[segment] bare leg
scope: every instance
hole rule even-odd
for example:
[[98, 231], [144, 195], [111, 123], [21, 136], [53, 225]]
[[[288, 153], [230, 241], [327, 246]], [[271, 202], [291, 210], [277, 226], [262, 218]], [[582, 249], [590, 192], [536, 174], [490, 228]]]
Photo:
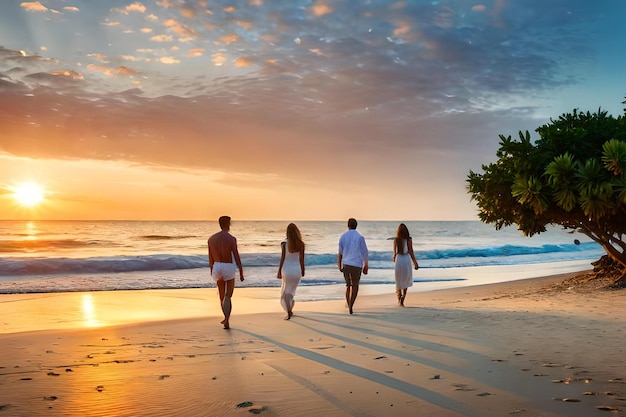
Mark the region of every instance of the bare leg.
[[[220, 278], [217, 282], [218, 294], [219, 294], [220, 304], [223, 314], [224, 312], [223, 303], [224, 301], [226, 284], [224, 280]], [[221, 323], [223, 324], [225, 321], [224, 319]]]
[[350, 296], [348, 304], [349, 306], [349, 313], [353, 315], [353, 306], [356, 300], [358, 293], [359, 289], [359, 285], [354, 285], [354, 284], [349, 288], [351, 288], [350, 292]]
[[406, 297], [407, 291], [406, 287], [405, 289], [402, 290], [402, 295], [400, 299], [400, 303], [404, 308], [404, 302]]
[[294, 306], [293, 296], [290, 294], [285, 294], [284, 297], [285, 306], [287, 307], [287, 315], [284, 319], [288, 320], [292, 317], [293, 313], [293, 304]]
[[221, 324], [223, 324], [225, 329], [229, 329], [229, 320], [232, 309], [232, 303], [231, 299], [233, 294], [235, 281], [234, 279], [226, 281], [220, 279], [217, 283], [218, 288], [220, 296], [221, 305], [222, 311], [224, 315], [224, 320], [221, 321]]

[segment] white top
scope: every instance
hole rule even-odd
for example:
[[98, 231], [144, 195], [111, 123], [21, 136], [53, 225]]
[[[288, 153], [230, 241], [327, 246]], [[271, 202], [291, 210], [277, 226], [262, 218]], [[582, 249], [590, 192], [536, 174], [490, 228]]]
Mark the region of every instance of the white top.
[[368, 260], [368, 249], [364, 237], [354, 229], [349, 229], [340, 237], [339, 244], [339, 252], [342, 256], [342, 265], [347, 265], [359, 267], [363, 267], [364, 262]]

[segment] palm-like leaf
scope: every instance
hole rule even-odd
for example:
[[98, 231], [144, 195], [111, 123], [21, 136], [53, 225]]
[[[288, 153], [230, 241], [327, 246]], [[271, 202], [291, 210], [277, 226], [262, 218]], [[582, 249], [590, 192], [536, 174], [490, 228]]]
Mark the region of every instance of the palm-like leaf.
[[531, 176], [530, 178], [517, 177], [514, 182], [511, 189], [512, 190], [512, 194], [521, 204], [530, 206], [536, 214], [542, 213], [548, 206], [547, 200], [543, 194], [543, 185], [539, 179]]
[[555, 203], [565, 211], [569, 212], [575, 208], [577, 204], [577, 196], [575, 184], [576, 176], [576, 172], [580, 169], [580, 165], [569, 152], [557, 157], [547, 166], [544, 174], [548, 180], [548, 184], [553, 187], [553, 194]]
[[626, 143], [612, 138], [610, 141], [605, 142], [603, 146], [602, 161], [605, 168], [617, 176], [623, 174], [626, 170]]

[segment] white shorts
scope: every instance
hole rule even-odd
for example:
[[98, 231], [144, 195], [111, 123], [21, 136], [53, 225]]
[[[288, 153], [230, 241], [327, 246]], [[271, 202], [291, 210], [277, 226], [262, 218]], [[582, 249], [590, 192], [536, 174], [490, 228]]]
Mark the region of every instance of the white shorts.
[[220, 279], [227, 281], [231, 280], [235, 278], [236, 270], [236, 266], [234, 263], [230, 263], [214, 262], [212, 270], [212, 276], [213, 280], [217, 282]]

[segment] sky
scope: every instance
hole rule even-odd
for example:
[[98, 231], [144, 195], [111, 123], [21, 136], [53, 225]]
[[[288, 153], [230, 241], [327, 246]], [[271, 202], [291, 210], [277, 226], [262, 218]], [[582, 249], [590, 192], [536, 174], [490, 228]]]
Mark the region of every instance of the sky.
[[[500, 134], [517, 136], [519, 131], [531, 131], [566, 112], [603, 109], [616, 116], [622, 114], [626, 85], [626, 24], [626, 2], [611, 0], [433, 0], [429, 1], [333, 0], [194, 0], [81, 0], [19, 1], [0, 1], [0, 219], [122, 220], [213, 220], [224, 213], [241, 220], [343, 220], [349, 217], [373, 220], [477, 220], [477, 208], [466, 190], [467, 173], [495, 160]], [[28, 208], [13, 195], [22, 183], [37, 183], [44, 191], [43, 201]]]

